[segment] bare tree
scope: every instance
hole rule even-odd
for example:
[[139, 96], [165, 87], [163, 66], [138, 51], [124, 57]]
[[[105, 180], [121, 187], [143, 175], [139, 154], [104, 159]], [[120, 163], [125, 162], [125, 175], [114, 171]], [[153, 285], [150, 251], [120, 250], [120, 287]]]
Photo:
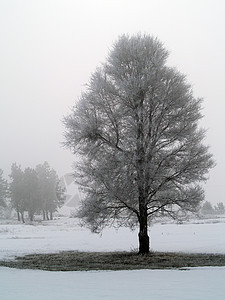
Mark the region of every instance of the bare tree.
[[204, 192], [200, 185], [201, 181], [205, 181], [208, 170], [213, 167], [214, 163], [207, 147], [202, 143], [206, 132], [198, 127], [198, 122], [201, 117], [201, 99], [194, 98], [191, 87], [184, 76], [175, 69], [166, 66], [168, 53], [158, 39], [148, 36], [138, 35], [132, 36], [122, 35], [114, 45], [105, 63], [93, 73], [88, 87], [72, 110], [71, 114], [64, 119], [66, 129], [65, 136], [65, 146], [82, 157], [82, 161], [75, 166], [75, 175], [85, 195], [79, 215], [92, 230], [97, 231], [110, 224], [123, 225], [132, 227], [139, 224], [139, 253], [149, 253], [149, 245], [148, 226], [153, 218], [162, 214], [175, 218], [184, 214], [189, 211], [194, 212], [199, 209], [199, 205], [204, 197]]

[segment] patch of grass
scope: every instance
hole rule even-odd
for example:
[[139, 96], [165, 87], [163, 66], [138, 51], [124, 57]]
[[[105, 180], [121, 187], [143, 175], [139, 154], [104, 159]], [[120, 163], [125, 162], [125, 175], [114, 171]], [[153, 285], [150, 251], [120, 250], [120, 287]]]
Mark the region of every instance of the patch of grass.
[[206, 266], [225, 266], [225, 255], [213, 254], [197, 254], [157, 252], [151, 252], [146, 255], [141, 255], [131, 252], [88, 252], [64, 251], [63, 252], [50, 254], [33, 254], [22, 257], [18, 257], [14, 260], [8, 261], [0, 261], [0, 266], [24, 269], [36, 269], [52, 271], [79, 271], [102, 270], [124, 270], [147, 269], [184, 268]]

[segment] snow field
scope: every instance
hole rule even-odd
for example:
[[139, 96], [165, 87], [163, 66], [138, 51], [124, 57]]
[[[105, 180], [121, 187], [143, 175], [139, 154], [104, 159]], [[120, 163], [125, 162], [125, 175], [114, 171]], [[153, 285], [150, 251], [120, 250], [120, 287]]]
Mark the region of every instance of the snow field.
[[126, 271], [82, 272], [54, 272], [31, 270], [18, 270], [5, 268], [1, 268], [0, 275], [1, 284], [0, 295], [0, 299], [5, 300], [12, 300], [16, 299], [21, 300], [63, 300], [71, 299], [82, 300], [108, 299], [119, 300], [144, 300], [151, 299], [155, 300], [174, 299], [188, 300], [211, 299], [221, 300], [225, 298], [225, 287], [224, 283], [225, 267], [217, 268], [193, 268], [187, 271], [175, 270], [152, 270]]
[[[87, 299], [139, 299], [151, 299], [155, 300], [162, 299], [225, 299], [225, 267], [190, 268], [189, 270], [146, 270], [124, 271], [68, 272], [53, 272], [33, 270], [22, 270], [3, 268], [0, 269], [0, 300], [28, 300]], [[85, 228], [79, 228], [77, 219], [60, 218], [54, 221], [31, 225], [15, 224], [0, 224], [0, 259], [31, 253], [46, 253], [64, 250], [105, 251], [129, 251], [137, 247], [137, 231], [132, 232], [128, 229], [122, 228], [117, 231], [111, 228], [104, 230], [102, 235], [93, 234]], [[184, 224], [180, 225], [174, 224], [155, 224], [150, 231], [152, 249], [160, 251], [176, 251], [218, 253], [225, 253], [225, 224], [221, 218], [220, 223], [200, 224]]]
[[[101, 235], [91, 233], [88, 229], [79, 226], [78, 220], [73, 218], [60, 218], [55, 220], [32, 225], [26, 224], [0, 224], [0, 259], [10, 257], [32, 253], [47, 253], [67, 250], [90, 251], [128, 251], [137, 249], [138, 243], [137, 230], [131, 231], [127, 228], [121, 228], [118, 230], [111, 228], [106, 228]], [[225, 254], [225, 223], [210, 223], [196, 224], [192, 223], [179, 225], [175, 224], [155, 224], [150, 230], [151, 247], [153, 251], [180, 251], [194, 253], [216, 253]]]

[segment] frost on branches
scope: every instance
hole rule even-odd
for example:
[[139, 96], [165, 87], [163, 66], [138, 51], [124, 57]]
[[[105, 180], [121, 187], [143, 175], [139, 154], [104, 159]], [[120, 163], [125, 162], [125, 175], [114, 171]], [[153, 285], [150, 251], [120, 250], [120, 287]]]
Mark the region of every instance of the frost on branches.
[[168, 215], [174, 218], [180, 217], [189, 211], [196, 212], [204, 196], [200, 183], [206, 180], [207, 171], [214, 166], [212, 156], [208, 151], [208, 147], [202, 143], [206, 132], [198, 127], [198, 122], [201, 117], [201, 99], [194, 98], [191, 87], [187, 82], [185, 76], [173, 68], [166, 66], [168, 53], [159, 40], [150, 36], [137, 35], [133, 36], [124, 35], [115, 43], [105, 63], [93, 73], [87, 89], [82, 95], [70, 114], [64, 120], [66, 129], [65, 136], [65, 145], [75, 153], [79, 154], [82, 159], [75, 167], [76, 178], [85, 195], [79, 215], [88, 226], [94, 231], [99, 231], [105, 226], [113, 224], [133, 227], [139, 225], [139, 253], [149, 253], [148, 225], [153, 218], [162, 215]]

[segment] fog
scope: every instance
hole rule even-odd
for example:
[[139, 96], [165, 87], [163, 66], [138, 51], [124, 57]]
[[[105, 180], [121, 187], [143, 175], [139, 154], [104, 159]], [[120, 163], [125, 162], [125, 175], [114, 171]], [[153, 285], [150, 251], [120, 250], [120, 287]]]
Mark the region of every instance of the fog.
[[70, 152], [62, 147], [64, 129], [62, 122], [63, 116], [67, 115], [88, 81], [91, 74], [100, 63], [104, 61], [110, 48], [119, 35], [126, 33], [132, 34], [139, 32], [157, 36], [171, 53], [168, 63], [187, 75], [189, 81], [193, 86], [195, 97], [204, 97], [203, 108], [204, 118], [200, 125], [208, 129], [206, 141], [214, 155], [217, 165], [209, 174], [210, 178], [205, 186], [207, 200], [214, 203], [225, 202], [223, 187], [225, 164], [225, 140], [222, 133], [225, 128], [225, 91], [224, 87], [225, 73], [225, 61], [224, 57], [225, 49], [225, 1], [221, 0], [169, 0], [97, 0], [93, 1], [53, 0], [14, 0], [8, 1], [0, 0], [0, 38], [1, 42], [0, 53], [0, 135], [1, 139], [0, 158], [0, 166], [6, 176], [10, 173], [11, 163], [16, 162], [24, 168], [29, 166], [33, 167], [47, 160], [60, 176], [71, 171], [71, 166], [75, 158]]

